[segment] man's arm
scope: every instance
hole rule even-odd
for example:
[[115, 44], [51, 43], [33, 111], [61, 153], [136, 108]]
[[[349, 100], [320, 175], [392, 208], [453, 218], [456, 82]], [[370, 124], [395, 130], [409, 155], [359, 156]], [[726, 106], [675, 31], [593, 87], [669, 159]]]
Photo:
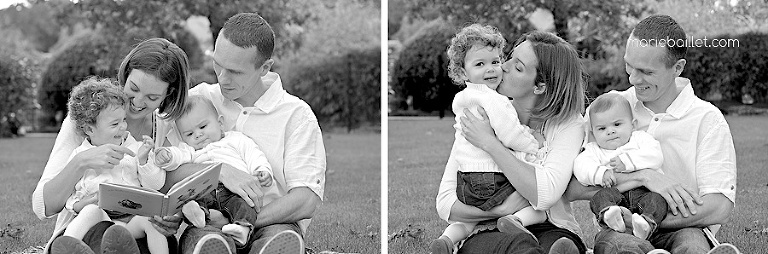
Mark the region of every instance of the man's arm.
[[722, 194], [715, 193], [705, 195], [701, 198], [703, 202], [701, 205], [697, 206], [696, 213], [687, 217], [681, 216], [680, 214], [676, 215], [670, 214], [663, 220], [660, 226], [663, 228], [674, 228], [697, 227], [704, 227], [716, 224], [723, 224], [727, 222], [734, 205], [729, 199]]
[[299, 187], [289, 190], [286, 195], [275, 200], [262, 208], [256, 221], [253, 227], [258, 228], [274, 224], [291, 223], [304, 219], [311, 218], [322, 201], [313, 191], [306, 187]]
[[686, 186], [681, 185], [679, 181], [672, 179], [665, 175], [649, 169], [643, 169], [636, 172], [616, 174], [618, 184], [634, 182], [638, 182], [643, 186], [647, 187], [651, 191], [660, 194], [668, 203], [670, 211], [673, 215], [677, 215], [681, 213], [683, 217], [687, 217], [691, 214], [697, 214], [697, 210], [703, 203], [701, 198], [698, 194], [691, 190]]

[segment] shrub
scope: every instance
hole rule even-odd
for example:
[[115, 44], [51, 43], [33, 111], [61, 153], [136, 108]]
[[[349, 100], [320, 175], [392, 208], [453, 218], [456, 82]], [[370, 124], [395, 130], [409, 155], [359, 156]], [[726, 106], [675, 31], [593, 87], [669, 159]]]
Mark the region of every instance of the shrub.
[[331, 57], [322, 62], [296, 68], [292, 75], [284, 77], [285, 88], [291, 93], [306, 101], [312, 108], [322, 126], [344, 126], [349, 131], [366, 123], [376, 125], [380, 124], [380, 105], [381, 101], [380, 92], [381, 69], [380, 46], [363, 50], [357, 50], [349, 52], [339, 57]]
[[9, 117], [10, 113], [15, 113], [17, 118], [25, 119], [32, 119], [18, 113], [28, 109], [32, 109], [35, 105], [34, 98], [35, 89], [37, 85], [36, 73], [38, 73], [37, 64], [33, 59], [16, 55], [10, 52], [0, 50], [0, 91], [4, 91], [0, 95], [0, 136], [8, 136], [11, 134], [10, 130]]
[[393, 67], [391, 85], [394, 92], [401, 101], [409, 96], [413, 97], [413, 108], [426, 111], [441, 110], [450, 110], [451, 101], [460, 88], [452, 82], [447, 73], [448, 60], [446, 55], [446, 51], [452, 37], [456, 31], [455, 27], [447, 24], [441, 20], [435, 20], [423, 28], [410, 40], [406, 42]]

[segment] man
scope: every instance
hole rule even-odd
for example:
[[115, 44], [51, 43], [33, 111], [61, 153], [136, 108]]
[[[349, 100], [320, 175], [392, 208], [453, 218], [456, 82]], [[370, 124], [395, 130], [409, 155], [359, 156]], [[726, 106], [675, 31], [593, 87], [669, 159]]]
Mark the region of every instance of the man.
[[[198, 94], [210, 99], [224, 118], [224, 128], [243, 132], [255, 141], [263, 151], [272, 167], [279, 191], [279, 198], [261, 207], [262, 192], [257, 178], [231, 167], [223, 167], [219, 179], [228, 189], [242, 197], [250, 205], [259, 211], [257, 222], [251, 232], [249, 241], [243, 246], [237, 246], [237, 253], [304, 253], [303, 242], [300, 236], [305, 233], [311, 218], [322, 200], [324, 190], [326, 161], [322, 135], [315, 115], [304, 101], [287, 93], [283, 88], [278, 74], [269, 71], [274, 62], [271, 57], [274, 46], [274, 32], [268, 23], [256, 13], [240, 13], [227, 20], [217, 38], [213, 58], [214, 68], [219, 84], [201, 84], [190, 90], [190, 94]], [[222, 237], [221, 231], [212, 227], [200, 228], [188, 227], [180, 239], [180, 246], [183, 253], [223, 253], [233, 248], [233, 241]]]
[[[659, 141], [664, 155], [663, 174], [646, 169], [632, 173], [616, 175], [620, 191], [642, 186], [662, 195], [668, 203], [671, 213], [660, 223], [660, 229], [649, 236], [647, 240], [633, 237], [631, 227], [626, 234], [607, 229], [603, 230], [597, 234], [595, 242], [595, 253], [646, 253], [655, 248], [664, 249], [673, 253], [707, 253], [716, 242], [713, 237], [719, 226], [727, 221], [735, 203], [736, 173], [735, 151], [729, 127], [722, 114], [717, 108], [695, 96], [689, 79], [679, 77], [685, 66], [685, 32], [670, 16], [655, 15], [643, 19], [633, 30], [628, 40], [624, 57], [629, 80], [633, 87], [619, 93], [630, 102], [640, 130], [646, 131]], [[567, 193], [576, 199], [589, 199], [596, 191], [593, 187], [584, 193], [573, 180]], [[721, 253], [739, 253], [732, 245], [716, 247], [720, 250], [730, 248], [732, 252], [716, 252]], [[623, 215], [626, 226], [632, 227], [630, 216], [625, 210]]]

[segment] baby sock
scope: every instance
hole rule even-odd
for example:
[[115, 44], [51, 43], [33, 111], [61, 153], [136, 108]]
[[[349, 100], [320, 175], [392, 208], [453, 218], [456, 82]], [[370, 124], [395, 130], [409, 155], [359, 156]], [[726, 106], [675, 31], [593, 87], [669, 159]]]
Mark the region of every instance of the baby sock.
[[197, 202], [192, 200], [184, 204], [182, 208], [182, 212], [185, 218], [191, 222], [196, 228], [201, 228], [205, 226], [205, 213]]
[[244, 246], [247, 242], [249, 236], [250, 228], [246, 226], [235, 224], [227, 224], [222, 227], [222, 233], [231, 236], [236, 242], [238, 246]]
[[603, 220], [608, 227], [618, 232], [624, 232], [626, 229], [623, 218], [621, 208], [618, 206], [610, 206], [603, 214]]
[[639, 238], [643, 239], [647, 239], [651, 232], [651, 226], [646, 219], [642, 216], [636, 213], [632, 214], [633, 235], [634, 235]]

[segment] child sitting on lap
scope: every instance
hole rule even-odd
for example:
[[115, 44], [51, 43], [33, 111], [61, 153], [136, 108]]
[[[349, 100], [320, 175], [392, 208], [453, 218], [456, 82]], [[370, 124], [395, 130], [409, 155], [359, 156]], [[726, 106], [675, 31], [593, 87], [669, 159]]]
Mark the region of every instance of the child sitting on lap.
[[616, 188], [612, 186], [616, 183], [615, 174], [632, 172], [637, 170], [649, 168], [662, 173], [661, 168], [663, 157], [659, 142], [646, 132], [635, 130], [636, 121], [633, 116], [631, 107], [628, 101], [617, 93], [607, 93], [598, 97], [588, 108], [589, 127], [596, 140], [585, 145], [585, 150], [577, 156], [574, 162], [574, 175], [584, 185], [597, 185], [605, 187], [594, 195], [590, 202], [591, 210], [596, 216], [600, 225], [624, 233], [626, 229], [622, 214], [632, 212], [632, 234], [645, 240], [656, 231], [658, 225], [666, 216], [668, 212], [668, 204], [660, 194], [651, 192], [645, 187], [636, 188], [622, 193]]
[[[174, 170], [180, 165], [186, 163], [195, 163], [218, 162], [228, 164], [257, 178], [262, 188], [264, 195], [263, 206], [277, 198], [277, 191], [273, 178], [271, 167], [266, 157], [259, 147], [251, 138], [240, 132], [233, 131], [223, 132], [223, 116], [219, 115], [212, 102], [200, 95], [193, 95], [188, 98], [182, 115], [175, 121], [183, 142], [177, 147], [168, 147], [158, 148], [155, 155], [156, 164], [166, 170]], [[257, 211], [248, 205], [241, 197], [225, 188], [220, 182], [218, 188], [197, 200], [206, 208], [211, 209], [209, 219], [214, 221], [213, 226], [221, 226], [222, 232], [230, 236], [235, 240], [239, 248], [247, 244], [251, 234], [254, 230], [253, 226], [257, 218]], [[222, 211], [232, 224], [216, 225], [216, 217], [220, 218]]]
[[167, 239], [155, 229], [146, 217], [102, 210], [96, 204], [98, 200], [98, 189], [100, 183], [113, 183], [145, 187], [157, 190], [163, 186], [165, 178], [165, 172], [148, 161], [148, 155], [153, 145], [151, 138], [145, 136], [143, 142], [138, 142], [126, 131], [127, 125], [125, 108], [127, 100], [124, 93], [112, 80], [105, 79], [88, 78], [72, 89], [68, 103], [69, 115], [74, 122], [79, 133], [85, 136], [83, 143], [73, 151], [70, 159], [80, 152], [84, 151], [93, 147], [108, 144], [114, 144], [129, 148], [136, 153], [136, 157], [132, 157], [126, 154], [112, 169], [103, 171], [88, 169], [75, 186], [75, 193], [69, 197], [65, 204], [65, 208], [78, 214], [66, 228], [63, 234], [81, 240], [90, 228], [101, 221], [113, 221], [118, 225], [125, 226], [135, 239], [146, 237], [150, 252], [154, 254], [168, 253], [168, 246]]
[[[452, 40], [447, 53], [450, 59], [449, 74], [455, 83], [466, 84], [466, 88], [458, 93], [453, 100], [452, 110], [456, 116], [455, 133], [455, 140], [450, 156], [456, 158], [459, 164], [459, 170], [457, 178], [457, 194], [459, 201], [486, 211], [501, 204], [515, 189], [492, 159], [489, 154], [471, 144], [463, 137], [459, 118], [464, 116], [464, 109], [469, 109], [475, 116], [480, 106], [486, 111], [491, 125], [500, 141], [507, 147], [514, 150], [515, 157], [530, 163], [535, 160], [539, 144], [532, 134], [530, 128], [520, 124], [515, 109], [507, 97], [495, 92], [502, 79], [501, 58], [505, 40], [495, 27], [474, 24], [462, 29]], [[455, 245], [469, 236], [475, 230], [476, 222], [454, 222], [447, 227], [441, 237], [432, 241], [430, 248], [433, 253], [452, 253]], [[518, 230], [530, 233], [525, 227], [534, 224], [546, 221], [546, 212], [535, 210], [530, 205], [517, 212], [511, 211], [509, 215], [497, 219], [497, 228], [503, 232]]]

